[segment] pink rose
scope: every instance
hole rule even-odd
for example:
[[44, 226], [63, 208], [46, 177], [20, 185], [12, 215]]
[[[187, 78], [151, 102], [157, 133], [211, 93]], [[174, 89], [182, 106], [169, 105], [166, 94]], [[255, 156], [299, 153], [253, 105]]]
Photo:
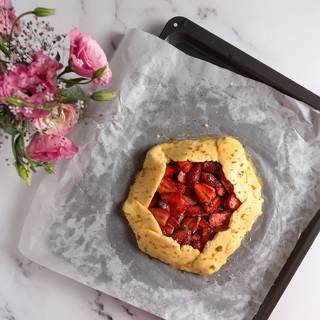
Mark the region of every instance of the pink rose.
[[30, 157], [35, 160], [46, 162], [54, 162], [73, 157], [78, 151], [78, 147], [69, 139], [63, 136], [49, 135], [41, 135], [37, 133], [33, 135], [31, 140], [27, 148], [27, 152]]
[[[55, 98], [54, 94], [57, 92], [57, 87], [53, 79], [59, 69], [61, 69], [63, 65], [39, 51], [34, 54], [32, 62], [28, 65], [20, 64], [15, 65], [14, 69], [6, 71], [4, 75], [0, 79], [0, 101], [5, 104], [8, 103], [1, 97], [6, 96], [16, 97], [35, 107], [39, 106], [40, 107], [51, 102], [54, 102]], [[49, 113], [48, 111], [23, 107], [19, 110], [24, 117], [32, 119], [45, 116]]]
[[107, 86], [112, 76], [111, 70], [110, 70], [106, 55], [102, 49], [96, 41], [92, 39], [90, 35], [86, 33], [81, 33], [76, 27], [70, 31], [71, 42], [69, 63], [72, 70], [79, 75], [85, 77], [92, 78], [97, 70], [103, 67], [107, 67], [106, 68], [105, 74], [101, 77], [94, 80], [94, 82]]
[[60, 109], [57, 107], [51, 110], [51, 111], [48, 115], [33, 120], [33, 126], [40, 132], [44, 134], [55, 135], [65, 135], [71, 132], [78, 121], [79, 117], [79, 112], [76, 105], [72, 104], [61, 104]]
[[13, 24], [16, 18], [16, 16], [14, 8], [11, 0], [0, 0], [0, 32], [4, 39], [8, 39]]

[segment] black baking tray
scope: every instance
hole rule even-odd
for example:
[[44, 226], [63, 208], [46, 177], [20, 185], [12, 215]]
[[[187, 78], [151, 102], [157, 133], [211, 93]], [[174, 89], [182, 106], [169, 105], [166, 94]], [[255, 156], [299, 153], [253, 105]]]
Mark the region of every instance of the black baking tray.
[[[307, 104], [314, 109], [320, 110], [320, 97], [254, 58], [184, 17], [175, 17], [168, 21], [160, 35], [161, 38], [187, 54], [225, 68], [249, 78], [262, 82], [286, 94]], [[282, 269], [264, 300], [253, 320], [267, 320], [303, 259], [320, 231], [320, 209], [303, 232], [290, 256]]]

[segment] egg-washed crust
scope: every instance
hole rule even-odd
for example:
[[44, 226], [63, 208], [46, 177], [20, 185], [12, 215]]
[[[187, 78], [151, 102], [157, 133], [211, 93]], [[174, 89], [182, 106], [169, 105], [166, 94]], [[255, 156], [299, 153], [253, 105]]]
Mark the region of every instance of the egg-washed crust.
[[[231, 137], [204, 137], [197, 140], [179, 140], [157, 145], [148, 151], [142, 170], [137, 175], [128, 197], [123, 206], [123, 210], [130, 225], [135, 234], [140, 250], [168, 264], [174, 268], [203, 275], [208, 275], [218, 271], [226, 262], [228, 257], [239, 247], [245, 235], [251, 228], [257, 217], [261, 215], [263, 201], [261, 191], [261, 184], [252, 162], [247, 156], [243, 147], [239, 141]], [[171, 161], [184, 161], [188, 160], [192, 162], [217, 161], [221, 163], [223, 171], [226, 177], [234, 186], [234, 191], [237, 197], [241, 200], [242, 204], [232, 215], [227, 230], [218, 232], [211, 241], [207, 242], [202, 252], [188, 245], [181, 245], [172, 238], [163, 235], [158, 223], [148, 208], [151, 201], [164, 175], [166, 166]]]

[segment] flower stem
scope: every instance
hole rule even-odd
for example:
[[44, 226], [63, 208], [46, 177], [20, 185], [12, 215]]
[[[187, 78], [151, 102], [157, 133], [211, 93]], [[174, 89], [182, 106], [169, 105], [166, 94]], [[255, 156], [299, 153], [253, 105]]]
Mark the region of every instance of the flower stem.
[[66, 66], [64, 70], [57, 76], [57, 80], [58, 79], [63, 75], [67, 73], [70, 73], [72, 71], [70, 67], [68, 66]]
[[9, 37], [8, 46], [9, 52], [8, 56], [12, 55], [11, 54], [11, 43], [13, 35], [14, 30], [18, 22], [22, 17], [30, 14], [34, 14], [34, 12], [32, 11], [28, 11], [24, 13], [23, 13], [16, 18], [11, 28], [10, 34]]
[[90, 79], [84, 82], [79, 82], [80, 85], [88, 84], [92, 82], [94, 79]]
[[15, 135], [12, 135], [11, 138], [11, 146], [13, 155], [16, 162], [17, 162], [17, 156], [15, 148]]

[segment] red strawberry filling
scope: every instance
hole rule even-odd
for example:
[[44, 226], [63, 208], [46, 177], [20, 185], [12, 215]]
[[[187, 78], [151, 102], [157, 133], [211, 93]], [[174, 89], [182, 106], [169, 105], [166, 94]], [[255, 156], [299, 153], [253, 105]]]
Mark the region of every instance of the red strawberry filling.
[[227, 228], [232, 214], [241, 205], [241, 201], [237, 198], [234, 192], [232, 183], [228, 181], [223, 172], [221, 164], [217, 162], [209, 161], [201, 163], [195, 163], [188, 161], [171, 161], [166, 168], [165, 174], [150, 204], [149, 209], [159, 224], [164, 235], [172, 238], [182, 245], [191, 245], [192, 247], [201, 251], [208, 241], [212, 240], [216, 233]]

